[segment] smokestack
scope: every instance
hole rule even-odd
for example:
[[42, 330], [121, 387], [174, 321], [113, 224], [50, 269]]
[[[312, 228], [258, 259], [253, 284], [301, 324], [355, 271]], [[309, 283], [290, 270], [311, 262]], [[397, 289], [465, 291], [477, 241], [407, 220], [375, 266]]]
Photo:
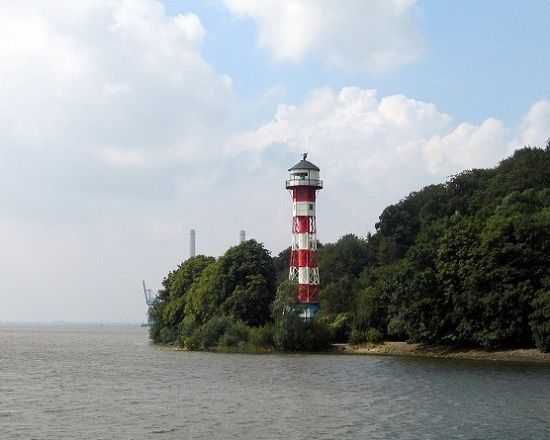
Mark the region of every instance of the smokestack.
[[190, 258], [195, 257], [195, 241], [196, 233], [195, 229], [191, 229], [190, 232]]
[[245, 230], [240, 230], [240, 243], [244, 242], [246, 238], [245, 237]]

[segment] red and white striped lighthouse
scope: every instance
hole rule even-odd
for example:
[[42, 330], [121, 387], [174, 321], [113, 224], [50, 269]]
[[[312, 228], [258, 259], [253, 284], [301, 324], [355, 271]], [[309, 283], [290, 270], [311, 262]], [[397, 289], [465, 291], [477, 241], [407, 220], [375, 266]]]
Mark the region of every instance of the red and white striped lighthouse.
[[304, 153], [301, 161], [289, 169], [290, 179], [286, 181], [286, 188], [291, 192], [293, 205], [292, 237], [289, 280], [298, 280], [299, 285], [296, 300], [300, 305], [302, 318], [309, 319], [319, 309], [318, 300], [320, 285], [317, 248], [316, 225], [316, 192], [323, 188], [323, 183], [320, 179], [320, 169], [307, 160], [307, 153]]

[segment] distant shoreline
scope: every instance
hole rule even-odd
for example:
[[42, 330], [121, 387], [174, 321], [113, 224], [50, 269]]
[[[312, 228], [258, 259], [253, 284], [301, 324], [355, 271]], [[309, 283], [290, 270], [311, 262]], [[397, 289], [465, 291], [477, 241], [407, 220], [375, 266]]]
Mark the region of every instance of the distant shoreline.
[[334, 350], [339, 353], [350, 354], [407, 356], [437, 358], [496, 361], [503, 362], [518, 362], [541, 363], [550, 364], [550, 353], [543, 353], [535, 348], [525, 348], [509, 349], [490, 351], [485, 351], [479, 348], [448, 346], [435, 346], [417, 343], [411, 344], [405, 342], [387, 341], [379, 345], [367, 344], [356, 345], [344, 344], [333, 344]]

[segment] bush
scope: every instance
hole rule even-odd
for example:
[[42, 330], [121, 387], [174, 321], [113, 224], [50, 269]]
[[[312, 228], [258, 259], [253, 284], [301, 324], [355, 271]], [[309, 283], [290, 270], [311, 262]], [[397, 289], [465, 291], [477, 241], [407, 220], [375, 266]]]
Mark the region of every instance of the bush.
[[235, 321], [230, 324], [226, 329], [223, 335], [219, 339], [219, 347], [223, 349], [243, 349], [246, 345], [248, 341], [251, 328], [241, 321]]
[[187, 315], [180, 324], [179, 327], [180, 344], [183, 348], [185, 345], [184, 341], [192, 335], [199, 326], [199, 325], [195, 319], [192, 315]]
[[537, 348], [542, 352], [546, 353], [550, 353], [550, 291], [539, 291], [532, 303], [533, 312], [530, 316], [530, 322], [529, 322], [533, 335], [533, 339]]
[[216, 345], [221, 337], [226, 331], [233, 323], [232, 319], [228, 317], [224, 316], [215, 316], [204, 324], [202, 327], [203, 341], [203, 347], [206, 348], [212, 347]]
[[196, 351], [200, 350], [204, 348], [203, 342], [204, 338], [203, 336], [202, 327], [198, 327], [191, 334], [182, 337], [182, 346], [187, 349], [192, 351]]
[[332, 339], [336, 342], [343, 342], [347, 341], [350, 333], [351, 315], [348, 313], [338, 313], [332, 321], [326, 317], [322, 320], [329, 325], [332, 335]]
[[158, 341], [154, 341], [157, 342], [168, 343], [172, 343], [177, 340], [176, 336], [176, 332], [172, 328], [168, 327], [164, 327], [160, 329], [159, 337]]
[[489, 330], [484, 330], [474, 334], [475, 341], [482, 346], [485, 351], [489, 351], [496, 350], [502, 347], [503, 343], [502, 341], [506, 340], [506, 336], [505, 332], [499, 329], [491, 331]]
[[271, 323], [261, 327], [250, 328], [248, 343], [248, 347], [251, 351], [258, 350], [273, 350], [275, 346], [274, 339], [274, 327]]
[[233, 320], [229, 317], [223, 316], [218, 316], [211, 319], [201, 326], [197, 326], [187, 322], [188, 326], [183, 325], [183, 330], [184, 334], [182, 336], [183, 346], [190, 350], [199, 350], [213, 347], [217, 345], [220, 339], [233, 324]]
[[379, 344], [383, 342], [383, 336], [381, 332], [378, 329], [374, 328], [369, 328], [365, 333], [365, 338], [367, 342], [374, 344]]
[[383, 335], [378, 329], [370, 327], [365, 331], [355, 328], [351, 331], [348, 342], [353, 345], [359, 344], [367, 342], [373, 344], [379, 344], [383, 342]]
[[351, 330], [349, 337], [348, 342], [353, 345], [360, 344], [365, 342], [365, 332], [362, 331], [356, 328], [355, 328]]
[[308, 322], [303, 321], [296, 312], [288, 312], [288, 311], [278, 318], [274, 325], [274, 331], [273, 338], [276, 349], [283, 351], [319, 351], [327, 349], [330, 344], [330, 329], [326, 324], [314, 319]]
[[400, 314], [391, 318], [388, 324], [387, 329], [387, 336], [391, 338], [403, 340], [408, 339], [408, 335], [406, 331], [405, 324]]

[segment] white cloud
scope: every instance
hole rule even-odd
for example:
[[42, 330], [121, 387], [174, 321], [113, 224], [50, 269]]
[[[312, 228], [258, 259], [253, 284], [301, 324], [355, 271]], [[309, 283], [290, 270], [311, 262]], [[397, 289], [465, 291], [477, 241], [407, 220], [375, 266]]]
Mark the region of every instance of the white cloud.
[[[2, 319], [134, 320], [145, 317], [139, 282], [145, 278], [153, 289], [159, 286], [163, 275], [187, 256], [187, 231], [196, 228], [198, 251], [217, 256], [237, 241], [240, 228], [276, 252], [288, 245], [290, 204], [284, 185], [287, 168], [296, 162], [304, 148], [321, 168], [326, 185], [319, 198], [319, 237], [328, 242], [349, 231], [364, 235], [373, 225], [382, 209], [417, 188], [469, 167], [494, 165], [513, 146], [544, 143], [550, 123], [550, 102], [537, 102], [517, 127], [508, 127], [491, 117], [478, 126], [456, 121], [432, 104], [401, 95], [379, 97], [374, 90], [347, 87], [336, 93], [330, 87], [315, 90], [299, 105], [281, 104], [271, 121], [244, 133], [235, 132], [236, 120], [241, 123], [246, 109], [233, 95], [230, 78], [213, 70], [201, 53], [207, 32], [196, 15], [189, 13], [170, 18], [157, 0], [62, 2], [5, 2], [0, 5], [0, 238], [4, 251], [0, 256], [0, 279], [6, 280], [10, 295], [0, 296]], [[287, 39], [281, 57], [300, 59], [313, 52], [328, 59], [338, 53], [330, 43], [307, 40], [312, 30], [306, 26], [305, 40]], [[267, 91], [250, 113], [263, 113], [285, 94], [284, 84]], [[326, 9], [339, 3], [300, 3], [324, 16], [310, 15], [314, 29], [325, 29]], [[383, 45], [372, 50], [353, 68], [374, 68], [373, 53], [388, 49]], [[368, 8], [398, 7], [366, 2], [357, 4], [359, 16]], [[402, 18], [411, 21], [412, 3], [402, 3]], [[351, 12], [336, 11], [335, 34], [343, 30], [338, 21]], [[301, 13], [289, 12], [293, 20], [303, 20]], [[298, 22], [296, 32], [304, 29]]]
[[[128, 320], [143, 318], [145, 309], [138, 291], [142, 276], [158, 286], [163, 275], [185, 256], [185, 229], [198, 225], [203, 213], [212, 211], [196, 198], [218, 182], [210, 179], [220, 165], [215, 162], [232, 116], [233, 95], [230, 78], [216, 73], [202, 56], [202, 44], [206, 33], [199, 18], [190, 12], [171, 18], [157, 0], [107, 1], [84, 2], [2, 2], [0, 8], [0, 239], [4, 251], [0, 257], [0, 279], [9, 280], [10, 298], [1, 298], [2, 319], [85, 319]], [[216, 253], [215, 246], [201, 235], [203, 252]], [[214, 229], [207, 220], [200, 226]], [[208, 168], [208, 180], [202, 176]], [[22, 307], [22, 302], [36, 306]]]
[[[0, 19], [0, 146], [2, 157], [0, 183], [15, 185], [31, 204], [36, 195], [32, 187], [37, 180], [44, 189], [46, 181], [75, 188], [95, 187], [98, 173], [106, 180], [126, 179], [119, 186], [147, 197], [138, 184], [132, 191], [131, 179], [140, 180], [140, 175], [120, 175], [105, 162], [131, 165], [143, 164], [146, 159], [164, 179], [174, 179], [185, 169], [189, 172], [186, 159], [192, 157], [194, 161], [207, 161], [211, 159], [231, 117], [232, 90], [227, 76], [216, 74], [202, 56], [201, 45], [205, 32], [198, 17], [189, 13], [173, 17], [167, 16], [161, 4], [153, 0], [103, 1], [79, 3], [67, 2], [8, 2], [3, 4]], [[49, 196], [62, 199], [63, 195], [57, 191]], [[181, 163], [181, 171], [177, 172], [176, 163]], [[16, 181], [2, 182], [9, 177]]]
[[509, 144], [509, 151], [513, 151], [517, 145], [545, 145], [550, 138], [550, 101], [542, 100], [532, 105], [529, 111], [523, 119], [521, 125], [514, 131], [514, 138]]
[[123, 166], [136, 166], [143, 167], [146, 163], [146, 158], [140, 152], [132, 151], [121, 151], [111, 148], [104, 148], [99, 151], [99, 156], [104, 159], [108, 162], [118, 165]]
[[423, 51], [423, 40], [415, 23], [416, 4], [414, 0], [372, 0], [368, 1], [354, 0], [343, 2], [327, 0], [261, 0], [224, 0], [227, 9], [236, 17], [253, 19], [258, 28], [258, 45], [268, 49], [276, 61], [300, 61], [312, 54], [328, 65], [347, 70], [380, 72], [394, 69], [417, 59]]
[[423, 142], [422, 151], [426, 161], [428, 170], [433, 174], [438, 175], [451, 174], [464, 169], [494, 166], [498, 160], [503, 158], [507, 152], [505, 147], [509, 131], [500, 120], [489, 118], [479, 126], [468, 123], [461, 123], [449, 133], [442, 136], [437, 135]]
[[[321, 167], [327, 190], [321, 193], [320, 222], [329, 234], [328, 240], [333, 240], [350, 230], [360, 234], [370, 230], [383, 208], [425, 185], [440, 181], [465, 169], [494, 166], [509, 153], [525, 144], [544, 146], [550, 124], [550, 102], [542, 101], [534, 104], [518, 127], [507, 127], [496, 118], [488, 118], [478, 126], [467, 122], [456, 123], [432, 104], [399, 95], [379, 98], [374, 90], [345, 87], [337, 94], [328, 88], [313, 91], [300, 105], [281, 104], [272, 120], [256, 129], [236, 136], [226, 146], [226, 153], [239, 155], [244, 153], [261, 157], [274, 151], [297, 158], [301, 151], [308, 151], [312, 161]], [[259, 167], [270, 166], [264, 161]], [[321, 215], [326, 208], [327, 217]]]

